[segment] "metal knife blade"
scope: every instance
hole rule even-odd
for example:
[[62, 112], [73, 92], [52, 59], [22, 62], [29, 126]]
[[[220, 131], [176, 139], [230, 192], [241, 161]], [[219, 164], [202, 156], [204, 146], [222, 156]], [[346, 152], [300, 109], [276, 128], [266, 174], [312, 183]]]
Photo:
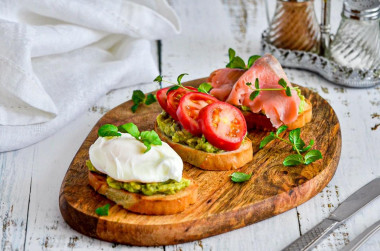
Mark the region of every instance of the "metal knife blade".
[[353, 214], [366, 205], [371, 201], [376, 198], [380, 195], [380, 178], [376, 178], [355, 192], [342, 202], [338, 207], [329, 217], [307, 232], [284, 249], [284, 250], [288, 251], [299, 250], [309, 250], [312, 248], [327, 235], [333, 231], [337, 227]]

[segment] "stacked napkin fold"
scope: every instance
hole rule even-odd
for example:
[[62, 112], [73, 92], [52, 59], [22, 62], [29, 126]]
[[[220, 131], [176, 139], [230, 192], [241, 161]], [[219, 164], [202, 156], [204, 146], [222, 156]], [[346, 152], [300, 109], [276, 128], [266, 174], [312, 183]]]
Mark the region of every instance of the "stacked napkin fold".
[[111, 1], [95, 0], [68, 0], [62, 1], [40, 0], [26, 0], [24, 1], [3, 1], [0, 10], [0, 152], [18, 149], [34, 143], [52, 134], [83, 112], [101, 96], [112, 89], [151, 81], [158, 74], [157, 65], [151, 51], [151, 41], [179, 33], [180, 29], [178, 18], [165, 0], [115, 0]]

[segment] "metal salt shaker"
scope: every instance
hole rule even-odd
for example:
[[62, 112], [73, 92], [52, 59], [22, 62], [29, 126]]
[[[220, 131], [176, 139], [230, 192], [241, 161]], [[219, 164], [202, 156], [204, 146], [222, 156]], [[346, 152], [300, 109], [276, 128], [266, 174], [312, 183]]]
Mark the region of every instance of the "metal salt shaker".
[[342, 18], [340, 25], [334, 39], [331, 44], [330, 49], [330, 56], [333, 60], [342, 65], [358, 69], [367, 69], [380, 68], [380, 0], [346, 0], [343, 5]]

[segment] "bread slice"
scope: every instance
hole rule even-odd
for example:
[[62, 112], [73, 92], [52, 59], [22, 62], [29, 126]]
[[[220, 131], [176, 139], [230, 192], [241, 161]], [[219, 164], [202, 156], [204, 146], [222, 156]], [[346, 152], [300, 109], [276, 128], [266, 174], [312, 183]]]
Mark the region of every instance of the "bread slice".
[[183, 161], [205, 170], [224, 171], [228, 170], [237, 169], [243, 166], [252, 160], [253, 156], [252, 142], [247, 138], [243, 141], [239, 149], [232, 151], [225, 152], [221, 153], [210, 153], [192, 148], [183, 144], [175, 143], [163, 133], [156, 122], [155, 126], [155, 130], [161, 139], [167, 143], [176, 151]]
[[[266, 131], [276, 131], [276, 129], [272, 124], [269, 118], [267, 118], [264, 114], [258, 113], [253, 113], [249, 111], [243, 111], [243, 114], [246, 120], [248, 130], [252, 129], [256, 129]], [[307, 123], [311, 121], [312, 117], [312, 105], [309, 100], [305, 99], [304, 111], [300, 114], [299, 114], [297, 119], [293, 122], [292, 123], [287, 125], [288, 126], [288, 130], [291, 130], [305, 126]]]
[[102, 175], [89, 171], [88, 175], [89, 181], [89, 185], [97, 192], [105, 196], [119, 205], [130, 211], [141, 214], [152, 215], [166, 215], [175, 214], [183, 211], [191, 204], [195, 203], [197, 196], [197, 191], [198, 187], [191, 179], [191, 184], [186, 188], [172, 195], [153, 195], [149, 196], [137, 193], [133, 193], [123, 190], [109, 187], [106, 181], [106, 177]]

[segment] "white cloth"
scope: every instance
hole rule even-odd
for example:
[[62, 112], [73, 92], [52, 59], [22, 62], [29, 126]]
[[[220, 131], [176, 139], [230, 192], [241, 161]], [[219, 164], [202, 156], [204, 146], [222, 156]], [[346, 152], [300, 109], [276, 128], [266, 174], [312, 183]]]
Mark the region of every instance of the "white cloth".
[[52, 134], [84, 111], [101, 96], [111, 89], [151, 81], [158, 74], [157, 65], [151, 51], [151, 40], [163, 38], [181, 32], [177, 16], [165, 0], [0, 0], [0, 152], [21, 148], [34, 143]]

